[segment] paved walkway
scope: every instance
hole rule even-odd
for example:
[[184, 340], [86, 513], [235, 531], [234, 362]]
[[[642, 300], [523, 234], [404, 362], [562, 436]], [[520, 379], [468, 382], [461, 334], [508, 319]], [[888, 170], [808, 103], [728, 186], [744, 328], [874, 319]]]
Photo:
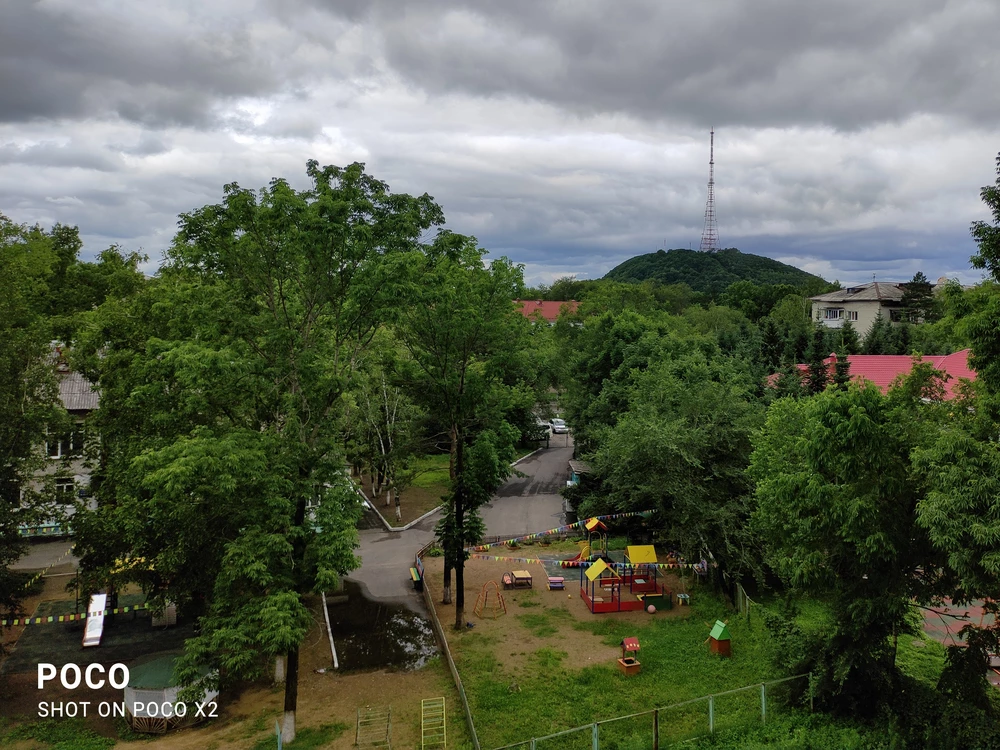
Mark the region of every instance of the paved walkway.
[[[516, 536], [556, 527], [565, 524], [564, 498], [557, 492], [566, 484], [568, 476], [568, 462], [572, 455], [572, 438], [568, 435], [553, 435], [548, 449], [544, 448], [515, 467], [522, 476], [513, 476], [481, 511], [488, 535]], [[381, 529], [360, 530], [361, 547], [358, 553], [362, 560], [362, 566], [347, 577], [363, 585], [371, 597], [389, 602], [404, 604], [415, 611], [425, 612], [422, 596], [414, 591], [408, 572], [417, 550], [434, 539], [434, 527], [440, 515], [435, 514], [405, 531], [391, 532]]]
[[45, 569], [58, 563], [58, 568], [62, 571], [65, 565], [71, 565], [74, 570], [78, 565], [78, 560], [74, 556], [67, 554], [74, 544], [68, 539], [61, 539], [52, 541], [32, 542], [27, 553], [9, 566], [13, 570], [38, 570]]

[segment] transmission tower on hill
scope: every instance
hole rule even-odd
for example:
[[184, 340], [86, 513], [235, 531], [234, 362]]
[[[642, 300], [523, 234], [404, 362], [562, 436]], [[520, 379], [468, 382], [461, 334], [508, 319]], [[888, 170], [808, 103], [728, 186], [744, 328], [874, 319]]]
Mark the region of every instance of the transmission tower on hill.
[[710, 155], [708, 189], [704, 220], [704, 227], [701, 239], [700, 252], [716, 252], [720, 249], [714, 202], [714, 126], [710, 132]]

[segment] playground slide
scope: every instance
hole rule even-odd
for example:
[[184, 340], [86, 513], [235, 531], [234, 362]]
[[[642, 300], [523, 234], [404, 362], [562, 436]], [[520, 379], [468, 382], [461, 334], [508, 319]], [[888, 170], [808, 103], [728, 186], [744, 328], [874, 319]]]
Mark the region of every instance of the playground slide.
[[564, 562], [579, 562], [583, 560], [589, 559], [590, 555], [590, 546], [584, 543], [581, 547], [577, 555], [571, 558], [564, 560]]
[[93, 594], [88, 607], [82, 646], [87, 647], [99, 646], [103, 635], [104, 619], [104, 613], [107, 603], [107, 594]]

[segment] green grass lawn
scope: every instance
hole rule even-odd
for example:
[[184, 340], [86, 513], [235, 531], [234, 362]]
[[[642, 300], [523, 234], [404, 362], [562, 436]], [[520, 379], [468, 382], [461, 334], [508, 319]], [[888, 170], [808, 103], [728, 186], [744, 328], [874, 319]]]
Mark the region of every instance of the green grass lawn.
[[[641, 712], [695, 698], [782, 677], [772, 665], [771, 645], [763, 625], [740, 620], [710, 594], [698, 592], [686, 618], [651, 618], [642, 625], [625, 623], [613, 615], [602, 615], [580, 623], [563, 610], [546, 606], [520, 617], [516, 625], [541, 638], [561, 633], [567, 650], [573, 648], [573, 632], [588, 631], [601, 636], [608, 645], [617, 645], [625, 635], [639, 637], [642, 671], [636, 676], [624, 677], [614, 661], [574, 670], [563, 666], [567, 651], [556, 648], [543, 648], [530, 655], [528, 667], [513, 672], [496, 658], [492, 642], [473, 633], [463, 636], [458, 665], [467, 692], [483, 748], [493, 748], [604, 719]], [[661, 714], [661, 740], [684, 739], [707, 729], [707, 703]], [[759, 689], [741, 695], [719, 698], [715, 706], [717, 728], [759, 717]], [[601, 730], [608, 741], [614, 738], [621, 748], [648, 745], [651, 717], [647, 716], [608, 725]], [[724, 659], [711, 655], [705, 642], [709, 629], [704, 623], [726, 618], [733, 636], [733, 659]]]
[[449, 464], [450, 456], [446, 454], [436, 454], [417, 458], [413, 461], [412, 468], [416, 472], [411, 486], [427, 489], [434, 489], [441, 488], [442, 492], [446, 492], [449, 484]]
[[[529, 654], [526, 667], [509, 668], [497, 654], [495, 638], [473, 631], [461, 635], [456, 658], [484, 750], [520, 742], [595, 722], [642, 712], [783, 677], [774, 664], [774, 645], [759, 615], [748, 623], [706, 590], [695, 590], [687, 617], [651, 617], [640, 624], [625, 622], [610, 614], [579, 622], [564, 609], [540, 605], [511, 619], [510, 625], [538, 638], [556, 639], [562, 646], [541, 648]], [[784, 686], [768, 688], [768, 724], [761, 725], [759, 688], [714, 699], [715, 737], [697, 740], [691, 747], [739, 748], [864, 747], [865, 731], [852, 723], [809, 713], [805, 680]], [[573, 633], [584, 631], [601, 636], [608, 645], [618, 645], [624, 636], [639, 637], [641, 673], [626, 678], [612, 661], [574, 670], [564, 666], [573, 644]], [[944, 663], [944, 647], [931, 640], [909, 635], [900, 637], [897, 662], [905, 674], [935, 684]], [[661, 747], [708, 733], [707, 701], [659, 712]], [[646, 715], [600, 725], [600, 747], [615, 750], [651, 746], [652, 716]], [[726, 659], [710, 654], [706, 640], [711, 622], [727, 619], [732, 636], [733, 659]], [[804, 601], [800, 604], [798, 622], [807, 630], [822, 628], [830, 618], [822, 602]], [[559, 750], [590, 742], [589, 730], [538, 743], [543, 750]]]

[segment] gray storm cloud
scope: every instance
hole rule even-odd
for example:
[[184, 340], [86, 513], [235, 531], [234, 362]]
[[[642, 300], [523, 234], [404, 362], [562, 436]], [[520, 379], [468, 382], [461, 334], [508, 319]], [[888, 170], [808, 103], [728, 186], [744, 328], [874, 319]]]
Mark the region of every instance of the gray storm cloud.
[[543, 281], [569, 272], [594, 277], [633, 254], [698, 244], [707, 178], [707, 129], [716, 126], [717, 207], [722, 244], [785, 259], [844, 280], [959, 272], [971, 279], [969, 222], [983, 215], [977, 189], [993, 180], [993, 158], [1000, 147], [1000, 98], [992, 94], [1000, 53], [993, 40], [1000, 4], [967, 0], [680, 2], [671, 0], [450, 2], [446, 0], [282, 0], [138, 3], [0, 0], [0, 211], [18, 221], [80, 224], [91, 254], [112, 240], [158, 256], [171, 237], [178, 213], [220, 199], [223, 183], [261, 186], [278, 174], [303, 187], [305, 160], [343, 164], [360, 159], [396, 190], [431, 193], [444, 207], [451, 228], [476, 235], [485, 246], [525, 264], [530, 278]]

